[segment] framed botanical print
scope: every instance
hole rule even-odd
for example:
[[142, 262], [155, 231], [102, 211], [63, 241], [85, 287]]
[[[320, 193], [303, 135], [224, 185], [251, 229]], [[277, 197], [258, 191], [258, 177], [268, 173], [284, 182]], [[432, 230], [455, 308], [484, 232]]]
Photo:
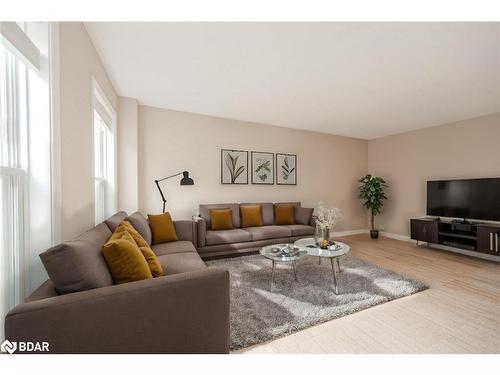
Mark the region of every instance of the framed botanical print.
[[274, 154], [267, 152], [259, 152], [251, 151], [251, 178], [252, 184], [263, 184], [274, 185]]
[[297, 156], [293, 154], [276, 153], [276, 183], [279, 185], [296, 185], [297, 181]]
[[221, 184], [248, 184], [248, 151], [237, 150], [221, 149]]

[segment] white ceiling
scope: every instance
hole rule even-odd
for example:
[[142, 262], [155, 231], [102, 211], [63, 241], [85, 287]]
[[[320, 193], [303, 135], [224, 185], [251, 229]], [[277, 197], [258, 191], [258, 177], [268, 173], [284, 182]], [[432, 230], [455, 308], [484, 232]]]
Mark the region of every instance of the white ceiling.
[[311, 130], [366, 139], [370, 139], [420, 128], [474, 117], [500, 111], [500, 23], [98, 23], [90, 22], [86, 26], [119, 96], [136, 97], [141, 104], [176, 110], [287, 127]]

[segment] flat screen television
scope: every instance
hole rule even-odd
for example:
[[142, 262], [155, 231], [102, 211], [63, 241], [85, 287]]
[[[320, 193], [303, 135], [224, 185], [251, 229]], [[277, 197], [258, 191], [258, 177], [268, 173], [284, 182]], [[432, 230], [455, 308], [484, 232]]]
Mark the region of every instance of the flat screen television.
[[500, 178], [480, 178], [478, 179], [444, 180], [436, 181], [427, 181], [427, 215], [432, 216], [482, 220], [500, 221]]

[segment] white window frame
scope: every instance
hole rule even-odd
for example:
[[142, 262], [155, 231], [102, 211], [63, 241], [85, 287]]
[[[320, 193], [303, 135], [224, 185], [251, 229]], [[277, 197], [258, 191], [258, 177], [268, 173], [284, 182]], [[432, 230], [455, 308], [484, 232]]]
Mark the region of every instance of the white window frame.
[[[7, 264], [2, 264], [2, 274], [4, 270], [9, 277], [8, 284], [9, 290], [4, 296], [5, 300], [3, 301], [9, 310], [21, 302], [25, 297], [27, 284], [26, 273], [27, 269], [28, 249], [27, 245], [29, 240], [27, 226], [29, 222], [27, 215], [29, 207], [29, 201], [27, 193], [28, 188], [26, 178], [26, 171], [22, 168], [13, 168], [0, 166], [1, 176], [6, 176], [15, 179], [19, 179], [18, 183], [21, 187], [8, 202], [2, 202], [2, 211], [7, 212], [6, 217], [10, 218], [12, 226], [1, 228], [2, 236], [6, 236], [9, 241], [9, 251], [5, 248], [1, 251], [8, 251]], [[0, 335], [3, 338], [3, 330]], [[2, 220], [2, 225], [6, 224]], [[3, 321], [1, 325], [3, 328]]]
[[2, 114], [2, 125], [2, 144], [7, 145], [3, 152], [0, 170], [2, 187], [7, 189], [1, 193], [1, 225], [0, 242], [2, 251], [0, 261], [1, 303], [0, 342], [3, 334], [3, 314], [20, 302], [48, 277], [39, 259], [39, 254], [54, 243], [54, 211], [55, 204], [53, 198], [53, 151], [58, 148], [58, 144], [54, 142], [53, 133], [58, 114], [54, 110], [59, 104], [54, 98], [59, 85], [55, 80], [59, 75], [57, 62], [60, 55], [54, 53], [58, 47], [58, 34], [57, 23], [39, 22], [0, 22], [0, 44], [15, 57], [16, 65], [7, 61], [5, 74], [6, 80], [2, 82], [2, 91], [6, 88], [5, 95], [1, 94], [2, 106], [6, 110]]
[[51, 153], [51, 207], [52, 211], [51, 220], [51, 228], [52, 246], [62, 242], [62, 183], [61, 160], [61, 137], [60, 114], [60, 86], [59, 75], [60, 77], [59, 60], [60, 56], [59, 51], [59, 22], [49, 22], [49, 28], [50, 88]]
[[25, 33], [25, 25], [22, 29], [16, 22], [0, 22], [0, 37], [5, 44], [12, 47], [8, 49], [17, 56], [24, 64], [32, 67], [36, 70], [40, 70], [40, 51], [32, 41]]
[[[97, 225], [116, 211], [118, 194], [117, 193], [117, 116], [113, 107], [107, 98], [104, 92], [93, 76], [92, 78], [92, 111], [93, 153], [92, 172], [93, 216]], [[95, 163], [96, 151], [95, 112], [97, 112], [109, 130], [107, 140], [105, 160], [106, 175], [104, 179], [96, 176]], [[105, 190], [104, 194], [105, 198], [104, 205], [104, 216], [96, 218], [96, 207], [98, 202], [96, 202], [95, 185], [98, 180], [104, 183]]]
[[[6, 131], [11, 133], [7, 137], [16, 137], [7, 159], [7, 165], [0, 165], [0, 175], [11, 178], [12, 183], [17, 183], [19, 188], [7, 197], [1, 197], [2, 214], [7, 218], [8, 222], [2, 221], [0, 230], [2, 231], [1, 246], [8, 240], [8, 249], [1, 248], [2, 255], [0, 274], [2, 282], [1, 286], [6, 289], [1, 291], [2, 301], [0, 340], [3, 336], [3, 309], [10, 309], [20, 303], [27, 296], [29, 281], [29, 227], [30, 223], [29, 216], [29, 181], [28, 177], [29, 169], [28, 161], [29, 157], [28, 113], [29, 109], [28, 96], [29, 85], [27, 60], [23, 58], [21, 53], [2, 34], [1, 38], [4, 43], [2, 47], [17, 59], [15, 78], [13, 89], [10, 93], [16, 97], [17, 101], [5, 103], [10, 110], [14, 110], [17, 124], [13, 135], [14, 128]], [[6, 24], [14, 29], [24, 33], [17, 25], [11, 25], [12, 23], [2, 23], [0, 31], [4, 33]], [[4, 280], [8, 285], [3, 285]], [[11, 65], [9, 69], [15, 69]]]

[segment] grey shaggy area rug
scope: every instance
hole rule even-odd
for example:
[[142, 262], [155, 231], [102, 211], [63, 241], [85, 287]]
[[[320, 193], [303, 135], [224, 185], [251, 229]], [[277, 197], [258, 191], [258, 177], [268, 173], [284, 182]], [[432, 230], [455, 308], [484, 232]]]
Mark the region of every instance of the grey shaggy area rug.
[[294, 280], [293, 271], [290, 264], [277, 263], [273, 291], [270, 291], [271, 273], [271, 261], [259, 255], [252, 255], [241, 257], [208, 261], [207, 265], [211, 268], [229, 269], [231, 282], [231, 350], [239, 349], [280, 337], [311, 326], [424, 290], [428, 288], [425, 284], [405, 277], [396, 273], [376, 266], [349, 255], [340, 259], [341, 272], [337, 274], [339, 294], [335, 295], [333, 291], [333, 279], [330, 261], [324, 258], [320, 266], [316, 257], [307, 256], [298, 261], [297, 266], [298, 282]]

